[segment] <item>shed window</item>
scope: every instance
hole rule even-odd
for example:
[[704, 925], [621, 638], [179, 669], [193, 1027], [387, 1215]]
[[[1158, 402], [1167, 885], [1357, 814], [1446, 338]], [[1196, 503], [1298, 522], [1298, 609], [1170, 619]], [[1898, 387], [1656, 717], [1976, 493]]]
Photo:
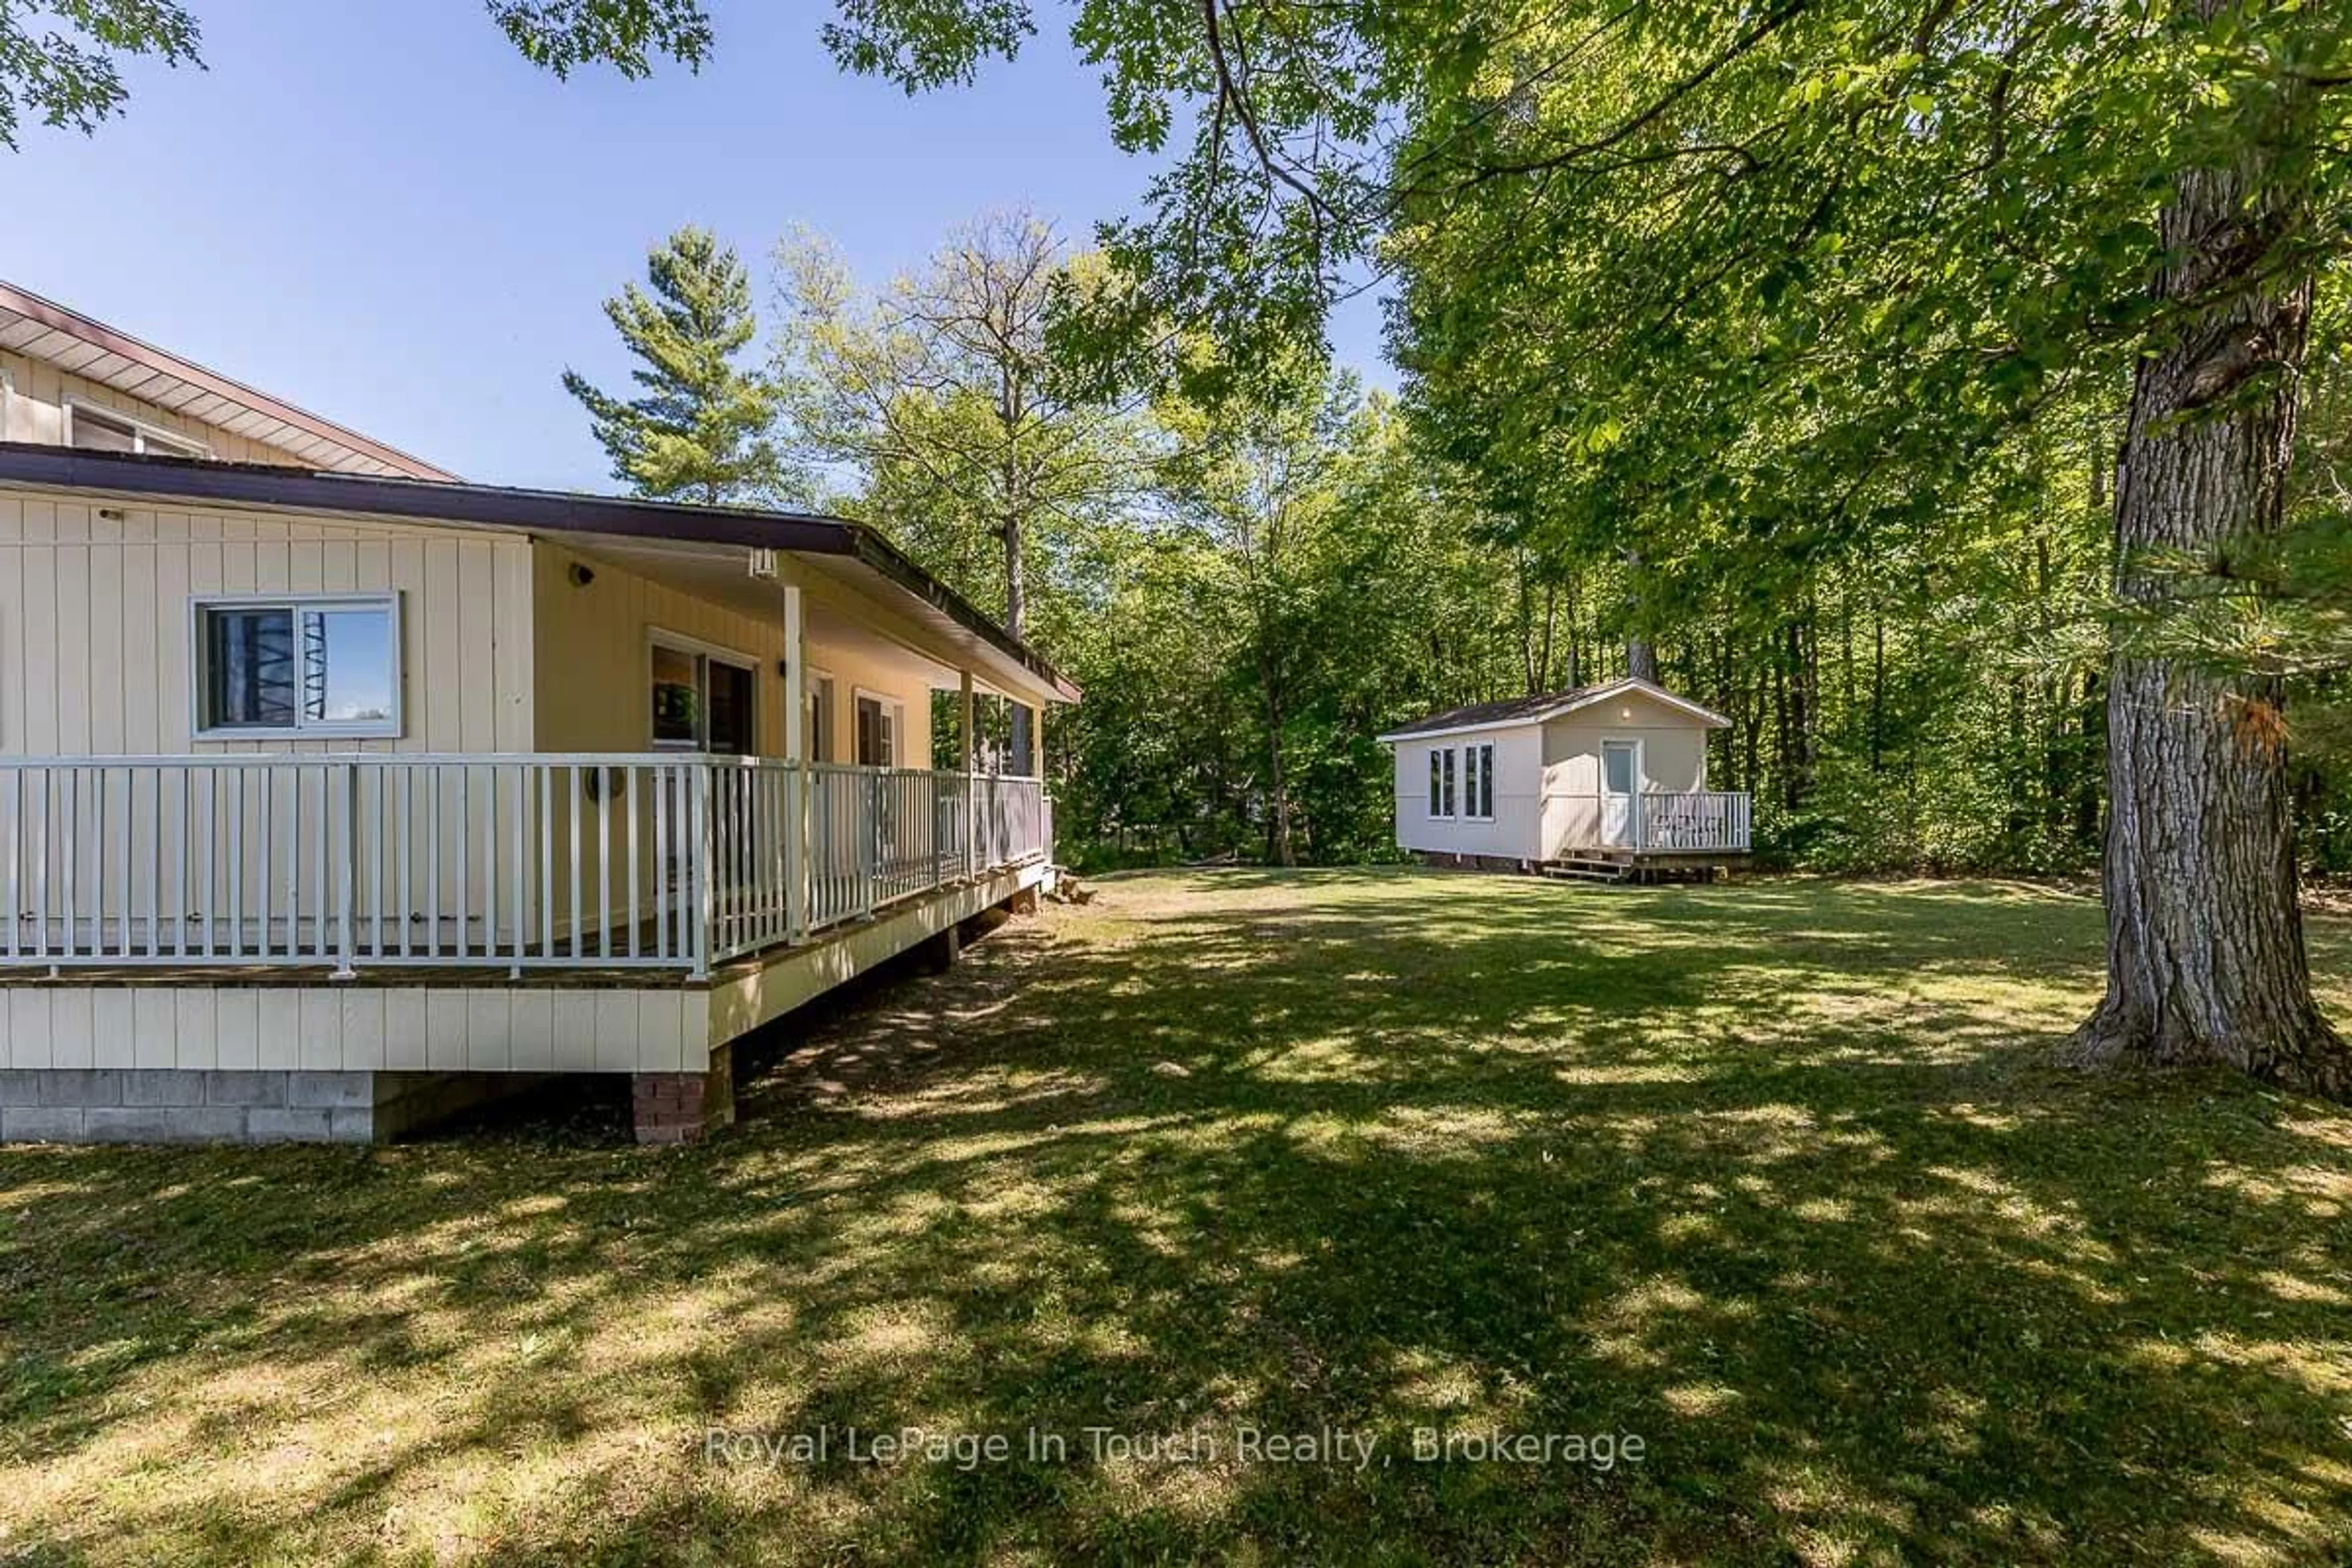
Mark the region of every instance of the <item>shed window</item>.
[[399, 730], [399, 618], [397, 595], [278, 600], [198, 601], [194, 614], [199, 738], [277, 734], [354, 738], [397, 736]]
[[1494, 787], [1493, 784], [1494, 745], [1488, 742], [1465, 748], [1464, 816], [1475, 819], [1491, 820], [1494, 815]]
[[1443, 816], [1453, 819], [1456, 815], [1457, 749], [1448, 748], [1444, 751], [1443, 795]]
[[1432, 819], [1443, 816], [1443, 801], [1442, 751], [1433, 747], [1428, 755], [1429, 770], [1427, 805], [1427, 814]]

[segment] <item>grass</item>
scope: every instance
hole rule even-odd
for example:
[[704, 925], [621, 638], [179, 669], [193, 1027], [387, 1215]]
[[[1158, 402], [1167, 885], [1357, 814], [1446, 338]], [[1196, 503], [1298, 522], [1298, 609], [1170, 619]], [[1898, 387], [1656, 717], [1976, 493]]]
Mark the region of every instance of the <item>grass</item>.
[[[0, 1161], [0, 1563], [1591, 1562], [1701, 1563], [2341, 1563], [2352, 1549], [2352, 1113], [2216, 1077], [2083, 1079], [2047, 1068], [2048, 1049], [2096, 997], [2101, 925], [2095, 903], [2018, 886], [1776, 882], [1710, 889], [1599, 889], [1426, 873], [1224, 873], [1111, 879], [1098, 904], [1008, 927], [947, 979], [904, 979], [834, 1011], [745, 1094], [745, 1125], [698, 1150], [639, 1152], [596, 1118], [378, 1152], [16, 1150]], [[1413, 1428], [1640, 1436], [1638, 1461], [1416, 1462]], [[1009, 1438], [1004, 1460], [845, 1456], [848, 1426]], [[1378, 1436], [1370, 1465], [1238, 1454], [1250, 1429]], [[821, 1461], [712, 1462], [712, 1428], [835, 1435]], [[2352, 1018], [2352, 922], [2316, 921], [2313, 959], [2338, 1016]], [[1171, 1446], [1158, 1454], [1092, 1453], [1090, 1426]], [[1066, 1455], [1027, 1457], [1030, 1429], [1063, 1436]]]

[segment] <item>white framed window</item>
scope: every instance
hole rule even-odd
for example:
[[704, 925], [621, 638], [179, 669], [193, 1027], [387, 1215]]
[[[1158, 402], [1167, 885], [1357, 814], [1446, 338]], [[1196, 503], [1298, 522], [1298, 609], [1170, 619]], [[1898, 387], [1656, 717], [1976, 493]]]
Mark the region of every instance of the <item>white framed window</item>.
[[854, 689], [856, 728], [854, 762], [859, 766], [898, 767], [904, 731], [903, 706], [896, 698], [861, 689]]
[[211, 456], [204, 444], [116, 411], [76, 398], [67, 398], [64, 403], [65, 445], [94, 451], [199, 458]]
[[651, 744], [657, 751], [689, 751], [731, 755], [753, 755], [756, 742], [757, 662], [752, 658], [656, 628], [649, 638], [648, 696]]
[[806, 700], [808, 709], [804, 727], [804, 743], [807, 749], [807, 760], [817, 764], [835, 762], [835, 679], [831, 675], [812, 667], [807, 673]]
[[1444, 750], [1442, 816], [1450, 819], [1457, 816], [1457, 790], [1458, 748], [1447, 748]]
[[387, 738], [402, 733], [401, 619], [399, 595], [215, 595], [192, 601], [194, 710], [197, 739], [277, 737]]
[[1471, 819], [1491, 821], [1494, 817], [1494, 767], [1495, 747], [1490, 742], [1465, 747], [1464, 816]]
[[1443, 816], [1442, 750], [1433, 747], [1428, 754], [1429, 771], [1427, 798], [1427, 816], [1433, 819]]

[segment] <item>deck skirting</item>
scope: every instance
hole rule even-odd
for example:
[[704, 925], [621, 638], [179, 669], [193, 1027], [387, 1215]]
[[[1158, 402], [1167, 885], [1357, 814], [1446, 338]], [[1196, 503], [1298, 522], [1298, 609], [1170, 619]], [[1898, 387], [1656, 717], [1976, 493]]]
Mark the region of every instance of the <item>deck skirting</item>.
[[[204, 970], [15, 978], [0, 987], [0, 1141], [240, 1141], [297, 1137], [364, 1142], [399, 1129], [381, 1094], [408, 1095], [453, 1075], [524, 1077], [559, 1073], [708, 1073], [730, 1042], [867, 970], [1051, 880], [1052, 866], [1041, 860], [921, 895], [799, 944], [732, 960], [702, 983], [606, 974], [493, 981], [478, 973], [440, 972], [406, 985], [383, 975], [338, 984], [319, 973], [237, 981]], [[333, 1104], [295, 1098], [302, 1096], [341, 1095]]]

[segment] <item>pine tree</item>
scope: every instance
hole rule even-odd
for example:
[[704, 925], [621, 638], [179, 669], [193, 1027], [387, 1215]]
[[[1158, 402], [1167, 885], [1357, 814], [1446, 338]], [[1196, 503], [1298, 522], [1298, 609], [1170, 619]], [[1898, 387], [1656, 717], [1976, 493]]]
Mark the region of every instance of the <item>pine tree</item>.
[[775, 414], [775, 392], [762, 377], [734, 363], [757, 331], [748, 274], [735, 254], [706, 230], [688, 225], [647, 256], [651, 296], [632, 283], [604, 303], [605, 313], [642, 366], [630, 372], [642, 395], [626, 401], [608, 395], [568, 369], [562, 384], [590, 412], [593, 432], [612, 459], [614, 476], [646, 497], [713, 504], [774, 503], [798, 493], [801, 487], [769, 436]]

